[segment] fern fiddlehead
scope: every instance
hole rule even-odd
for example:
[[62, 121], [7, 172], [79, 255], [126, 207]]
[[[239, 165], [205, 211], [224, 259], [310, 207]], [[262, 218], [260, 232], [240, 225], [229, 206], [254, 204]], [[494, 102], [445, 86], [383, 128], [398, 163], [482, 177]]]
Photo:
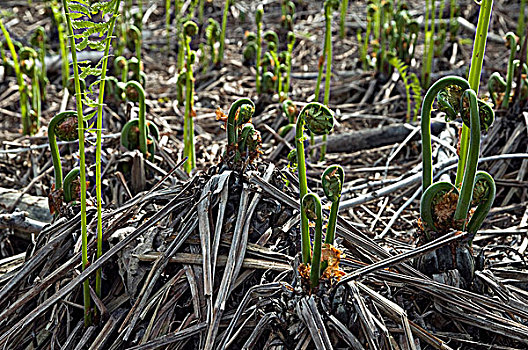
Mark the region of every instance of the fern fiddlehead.
[[310, 254], [310, 240], [308, 226], [308, 220], [302, 206], [302, 200], [308, 191], [307, 185], [306, 168], [304, 145], [305, 138], [304, 133], [305, 127], [310, 131], [318, 135], [330, 133], [333, 127], [334, 121], [333, 113], [328, 108], [321, 104], [316, 102], [312, 102], [307, 104], [300, 112], [296, 123], [296, 135], [295, 139], [296, 143], [298, 171], [299, 183], [299, 188], [301, 204], [301, 235], [302, 259], [304, 263], [309, 263], [311, 259]]
[[57, 138], [62, 141], [74, 141], [78, 139], [78, 128], [77, 111], [65, 111], [60, 113], [59, 113], [52, 118], [48, 126], [48, 140], [54, 168], [55, 188], [57, 190], [61, 189], [63, 184], [63, 174], [59, 151], [57, 143]]
[[332, 165], [325, 170], [322, 175], [322, 187], [325, 195], [331, 203], [330, 214], [328, 221], [327, 231], [326, 232], [325, 243], [333, 245], [335, 236], [337, 219], [341, 194], [344, 182], [344, 171], [342, 167], [338, 165]]
[[147, 123], [145, 113], [145, 93], [143, 87], [136, 81], [129, 81], [125, 86], [125, 94], [128, 99], [133, 102], [137, 102], [139, 106], [138, 118], [132, 119], [124, 125], [121, 134], [121, 144], [129, 150], [139, 149], [145, 157], [148, 157], [151, 161], [154, 157], [155, 149], [154, 139], [159, 140], [159, 133], [158, 129], [154, 123]]
[[[438, 232], [447, 229], [467, 230], [473, 234], [478, 230], [489, 210], [495, 194], [495, 185], [490, 175], [482, 171], [477, 172], [480, 144], [480, 137], [481, 129], [487, 129], [494, 119], [493, 111], [490, 106], [478, 100], [475, 92], [469, 88], [469, 83], [464, 79], [456, 77], [446, 77], [433, 84], [427, 93], [422, 108], [422, 158], [423, 172], [422, 184], [423, 194], [421, 200], [420, 213], [424, 226], [426, 237], [430, 239], [429, 230]], [[432, 167], [430, 129], [430, 120], [431, 108], [434, 98], [438, 98], [440, 109], [446, 113], [446, 118], [455, 119], [459, 114], [470, 131], [470, 139], [468, 156], [460, 192], [453, 184], [446, 182], [439, 182], [432, 185]], [[471, 219], [467, 221], [469, 210], [472, 204], [478, 206]], [[442, 214], [435, 215], [436, 208], [442, 208]]]
[[237, 100], [231, 105], [227, 116], [226, 127], [226, 131], [228, 143], [228, 154], [235, 149], [238, 141], [238, 134], [239, 126], [249, 122], [254, 112], [255, 106], [252, 100], [246, 98], [242, 98]]

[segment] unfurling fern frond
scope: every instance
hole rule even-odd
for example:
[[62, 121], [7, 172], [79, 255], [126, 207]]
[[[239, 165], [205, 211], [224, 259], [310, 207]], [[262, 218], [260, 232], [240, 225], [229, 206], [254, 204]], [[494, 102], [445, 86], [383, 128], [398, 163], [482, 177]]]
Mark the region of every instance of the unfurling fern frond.
[[413, 115], [413, 121], [416, 121], [419, 114], [422, 100], [422, 88], [419, 80], [416, 74], [412, 72], [411, 77], [411, 89], [413, 93], [414, 104]]
[[398, 72], [404, 84], [406, 93], [406, 100], [407, 106], [406, 117], [407, 121], [411, 121], [411, 89], [414, 97], [415, 104], [413, 121], [416, 121], [417, 116], [419, 112], [420, 105], [421, 99], [421, 87], [416, 74], [412, 73], [409, 77], [408, 72], [408, 66], [402, 61], [397, 57], [392, 57], [389, 62]]
[[[76, 108], [79, 142], [79, 166], [80, 188], [81, 219], [82, 255], [82, 266], [84, 271], [88, 266], [88, 236], [86, 212], [87, 199], [86, 194], [86, 169], [84, 125], [86, 120], [97, 116], [96, 132], [97, 136], [96, 149], [96, 171], [97, 223], [97, 246], [96, 259], [102, 255], [102, 181], [101, 163], [102, 153], [102, 128], [104, 91], [107, 66], [112, 35], [119, 9], [120, 0], [112, 0], [97, 2], [82, 0], [62, 0], [63, 8], [69, 36], [74, 77]], [[102, 57], [94, 67], [88, 62], [81, 63], [77, 61], [77, 51], [82, 51], [88, 47], [93, 50], [102, 51]], [[85, 326], [90, 326], [92, 315], [90, 289], [89, 280], [83, 282], [84, 316]], [[101, 269], [96, 270], [95, 293], [101, 298]], [[82, 89], [80, 84], [89, 76], [95, 78], [96, 82], [91, 84], [88, 88]], [[85, 106], [92, 107], [97, 110], [87, 113], [83, 110]], [[97, 84], [99, 88], [95, 91]]]
[[[109, 32], [113, 17], [118, 15], [114, 11], [119, 0], [114, 0], [95, 2], [91, 3], [85, 0], [66, 0], [67, 5], [72, 27], [76, 30], [73, 36], [76, 40], [76, 51], [82, 51], [88, 48], [94, 51], [99, 51], [104, 52], [107, 41], [113, 39]], [[97, 108], [98, 106], [97, 98], [98, 94], [98, 88], [101, 80], [103, 59], [108, 58], [103, 56], [95, 66], [91, 61], [79, 62], [80, 78], [85, 79], [89, 76], [95, 78], [95, 82], [91, 84], [83, 93], [83, 103], [86, 107]]]

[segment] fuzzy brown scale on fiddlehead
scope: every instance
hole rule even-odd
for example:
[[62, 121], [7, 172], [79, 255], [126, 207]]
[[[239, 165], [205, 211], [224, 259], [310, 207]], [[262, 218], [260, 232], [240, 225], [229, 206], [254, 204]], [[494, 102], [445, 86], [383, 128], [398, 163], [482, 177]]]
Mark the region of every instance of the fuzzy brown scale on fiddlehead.
[[420, 204], [420, 215], [422, 222], [424, 231], [428, 240], [431, 239], [430, 231], [438, 232], [442, 234], [449, 230], [453, 225], [453, 218], [457, 203], [459, 192], [451, 183], [445, 182], [438, 182], [426, 188], [428, 189], [423, 193]]
[[290, 99], [286, 99], [282, 104], [282, 109], [288, 120], [290, 124], [296, 123], [295, 122], [298, 112], [297, 106]]
[[263, 153], [261, 149], [262, 143], [261, 135], [259, 131], [254, 128], [253, 124], [249, 123], [245, 123], [242, 127], [239, 138], [238, 145], [238, 151], [240, 155], [246, 157], [250, 163], [254, 161], [259, 155]]

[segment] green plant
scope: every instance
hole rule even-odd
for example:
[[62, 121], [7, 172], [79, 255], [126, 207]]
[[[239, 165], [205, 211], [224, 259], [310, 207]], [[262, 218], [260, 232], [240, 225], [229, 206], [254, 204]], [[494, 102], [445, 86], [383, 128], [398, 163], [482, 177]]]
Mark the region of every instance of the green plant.
[[340, 200], [344, 181], [344, 171], [342, 167], [338, 165], [332, 165], [323, 172], [322, 179], [322, 187], [326, 197], [331, 202], [330, 215], [328, 220], [328, 224], [326, 232], [325, 243], [328, 244], [333, 245], [335, 236], [336, 226]]
[[[493, 4], [493, 0], [482, 0], [480, 6], [479, 17], [476, 30], [468, 80], [471, 88], [478, 94], [481, 74], [484, 57], [490, 18]], [[457, 186], [462, 183], [463, 172], [465, 168], [467, 156], [468, 156], [469, 129], [466, 125], [462, 125], [462, 130], [460, 134], [459, 153], [459, 159], [455, 183]]]
[[68, 173], [64, 178], [63, 187], [63, 196], [66, 203], [69, 203], [75, 200], [79, 197], [79, 189], [78, 191], [80, 168], [76, 167], [71, 169]]
[[282, 0], [281, 3], [281, 27], [285, 28], [285, 29], [290, 31], [293, 30], [293, 18], [295, 11], [295, 5], [292, 1], [288, 0]]
[[256, 36], [254, 33], [250, 32], [246, 32], [245, 36], [247, 41], [246, 45], [243, 51], [243, 64], [248, 66], [253, 63], [256, 59], [258, 47], [256, 40]]
[[286, 76], [284, 84], [284, 93], [287, 98], [288, 92], [289, 94], [291, 76], [292, 60], [292, 54], [296, 39], [295, 34], [292, 32], [288, 32], [288, 34], [287, 41], [288, 39], [286, 58], [286, 64], [287, 68], [286, 72]]
[[254, 102], [247, 98], [242, 98], [237, 100], [231, 105], [227, 115], [226, 124], [226, 132], [228, 144], [227, 147], [227, 155], [229, 156], [236, 148], [238, 142], [239, 136], [239, 130], [242, 125], [246, 123], [250, 122], [252, 116], [254, 112], [255, 107]]
[[[422, 134], [422, 164], [423, 168], [422, 189], [423, 193], [420, 208], [420, 213], [426, 237], [430, 241], [432, 231], [446, 233], [451, 229], [466, 231], [474, 235], [482, 224], [489, 210], [495, 195], [495, 183], [489, 174], [477, 170], [480, 146], [480, 137], [481, 129], [487, 130], [494, 120], [494, 113], [490, 106], [484, 102], [477, 99], [476, 93], [470, 87], [469, 82], [462, 78], [449, 76], [441, 79], [431, 86], [425, 96], [422, 108], [421, 122]], [[463, 180], [459, 191], [458, 185], [445, 182], [432, 183], [432, 160], [430, 126], [432, 103], [436, 97], [439, 102], [439, 110], [446, 112], [446, 119], [452, 119], [460, 115], [465, 125], [470, 127], [471, 134], [468, 160], [464, 168]], [[476, 206], [476, 210], [470, 218], [469, 210], [472, 205]]]
[[22, 131], [23, 135], [30, 135], [32, 132], [31, 122], [27, 102], [27, 95], [25, 89], [26, 89], [24, 81], [20, 68], [18, 57], [16, 52], [15, 47], [8, 32], [3, 23], [2, 18], [0, 18], [0, 28], [4, 36], [12, 57], [14, 70], [15, 70], [20, 97], [20, 109], [22, 118]]
[[348, 0], [343, 0], [342, 4], [341, 2], [341, 7], [340, 26], [340, 30], [339, 34], [341, 39], [343, 39], [345, 36], [345, 26], [346, 16], [348, 8]]
[[55, 184], [54, 185], [55, 190], [61, 190], [63, 187], [63, 175], [59, 149], [57, 143], [57, 138], [62, 141], [73, 141], [78, 139], [78, 128], [77, 111], [65, 111], [59, 113], [52, 118], [48, 126], [48, 138], [54, 171]]
[[[421, 98], [421, 87], [418, 79], [415, 73], [408, 74], [408, 66], [404, 64], [401, 60], [396, 57], [392, 57], [389, 62], [399, 73], [402, 80], [404, 84], [406, 93], [406, 102], [407, 106], [406, 113], [406, 120], [409, 121], [411, 120], [416, 121], [419, 110]], [[411, 90], [412, 90], [415, 101], [415, 107], [413, 117], [412, 115]]]
[[129, 69], [128, 65], [128, 61], [125, 57], [121, 56], [119, 56], [115, 58], [114, 63], [114, 67], [116, 74], [120, 74], [121, 76], [121, 82], [126, 83], [128, 79], [128, 73]]
[[255, 18], [257, 29], [257, 34], [256, 32], [257, 37], [256, 42], [257, 42], [256, 63], [256, 89], [258, 94], [262, 93], [261, 92], [261, 84], [260, 73], [259, 71], [261, 67], [262, 45], [262, 27], [263, 9], [263, 5], [258, 5], [256, 13]]
[[308, 226], [308, 219], [304, 210], [302, 200], [308, 191], [307, 183], [304, 145], [303, 143], [305, 139], [304, 133], [305, 127], [314, 134], [324, 135], [330, 133], [333, 127], [334, 121], [333, 113], [328, 108], [321, 104], [316, 102], [306, 104], [299, 114], [296, 124], [296, 135], [295, 139], [296, 143], [297, 161], [299, 181], [299, 188], [301, 204], [301, 235], [302, 261], [305, 263], [310, 263], [311, 257], [310, 240]]
[[[31, 83], [31, 89], [29, 94], [26, 90], [26, 94], [30, 96], [31, 100], [31, 108], [29, 112], [30, 126], [30, 134], [35, 134], [40, 128], [41, 106], [41, 99], [39, 78], [41, 75], [36, 63], [38, 55], [34, 49], [25, 46], [23, 49], [19, 51], [20, 67], [20, 71], [30, 79]], [[28, 89], [27, 84], [24, 89]]]
[[[274, 70], [275, 90], [280, 96], [282, 87], [282, 83], [280, 71], [280, 64], [277, 50], [278, 50], [279, 41], [278, 36], [273, 30], [269, 30], [264, 33], [263, 38], [267, 44], [268, 52], [266, 52], [265, 56]], [[263, 65], [262, 73], [265, 74], [265, 70]]]
[[165, 0], [165, 29], [166, 33], [167, 49], [169, 52], [170, 48], [170, 34], [171, 20], [170, 22], [171, 16], [170, 12], [171, 6], [171, 0]]
[[31, 40], [31, 45], [38, 47], [38, 59], [40, 63], [39, 74], [40, 90], [40, 94], [43, 102], [46, 100], [46, 86], [48, 82], [47, 76], [47, 72], [45, 60], [46, 54], [46, 41], [47, 37], [45, 31], [43, 27], [39, 26], [32, 35]]
[[438, 33], [434, 40], [434, 45], [433, 54], [435, 58], [441, 56], [445, 41], [447, 37], [447, 25], [446, 21], [444, 21], [442, 17], [444, 12], [445, 6], [445, 1], [441, 1], [440, 4], [438, 14], [439, 14]]
[[422, 67], [422, 87], [427, 88], [430, 84], [430, 76], [432, 68], [433, 55], [434, 51], [435, 20], [435, 16], [436, 12], [435, 7], [435, 0], [426, 0], [425, 29], [424, 53], [425, 57], [425, 62]]
[[298, 111], [296, 105], [289, 99], [287, 99], [282, 102], [282, 109], [284, 114], [288, 121], [288, 124], [285, 125], [280, 128], [279, 129], [277, 133], [282, 137], [285, 137], [290, 130], [295, 127], [295, 123]]
[[313, 255], [311, 260], [310, 273], [310, 287], [314, 288], [319, 284], [321, 260], [322, 242], [322, 211], [320, 199], [318, 195], [313, 193], [308, 193], [303, 196], [301, 205], [302, 215], [306, 217], [307, 219], [315, 221], [315, 230], [313, 250]]
[[65, 30], [65, 21], [57, 1], [55, 0], [49, 2], [51, 8], [54, 19], [55, 25], [57, 26], [58, 34], [58, 38], [60, 51], [61, 61], [61, 68], [62, 86], [64, 90], [67, 85], [69, 78], [69, 65], [67, 51], [67, 40], [64, 34]]
[[[333, 15], [333, 11], [336, 11], [339, 7], [339, 2], [335, 0], [326, 0], [324, 6], [326, 27], [325, 32], [325, 48], [326, 68], [324, 98], [324, 105], [328, 106], [329, 102], [330, 94], [331, 71], [332, 59], [332, 48], [331, 33], [332, 35], [331, 26], [331, 20]], [[323, 133], [323, 145], [321, 146], [321, 150], [320, 161], [323, 161], [325, 159], [327, 144], [326, 146], [327, 139], [327, 135]]]
[[225, 2], [222, 20], [222, 27], [220, 40], [220, 44], [218, 56], [218, 63], [223, 61], [224, 57], [224, 51], [225, 43], [226, 31], [227, 19], [229, 10], [230, 0], [225, 0]]
[[[319, 196], [313, 193], [307, 193], [302, 199], [302, 210], [307, 219], [315, 221], [315, 230], [312, 256], [310, 268], [310, 288], [316, 288], [321, 277], [321, 273], [328, 267], [328, 260], [322, 260], [322, 244], [323, 218], [321, 202]], [[342, 168], [336, 164], [327, 168], [323, 174], [322, 181], [323, 189], [328, 199], [332, 202], [325, 240], [326, 247], [333, 245], [337, 220], [338, 210], [341, 193], [344, 180], [344, 173]]]
[[154, 123], [150, 123], [146, 121], [145, 110], [145, 93], [143, 88], [137, 81], [128, 81], [125, 86], [125, 96], [131, 101], [138, 102], [139, 106], [138, 118], [132, 119], [125, 124], [121, 132], [121, 144], [129, 150], [139, 149], [146, 158], [153, 160], [155, 151], [155, 144], [154, 140], [159, 140], [159, 131], [157, 127]]
[[460, 11], [460, 7], [458, 5], [456, 0], [450, 0], [450, 12], [449, 23], [450, 41], [453, 43], [457, 41], [458, 39], [457, 35], [460, 27], [460, 25], [457, 19], [458, 15]]
[[521, 0], [520, 3], [520, 9], [517, 26], [517, 34], [520, 40], [521, 43], [524, 38], [525, 32], [525, 18], [526, 0]]
[[[97, 257], [101, 256], [102, 242], [101, 189], [101, 174], [102, 114], [106, 73], [111, 39], [121, 0], [114, 0], [107, 2], [98, 2], [90, 4], [85, 2], [62, 0], [63, 10], [65, 15], [70, 42], [72, 60], [73, 66], [77, 117], [79, 148], [79, 162], [81, 217], [82, 259], [83, 271], [88, 266], [86, 202], [86, 174], [84, 122], [97, 115], [96, 173], [96, 185], [98, 213], [97, 252]], [[77, 62], [77, 51], [81, 51], [88, 46], [92, 49], [105, 52], [100, 62], [95, 68], [84, 62]], [[84, 319], [86, 325], [91, 324], [90, 289], [88, 279], [83, 283]], [[81, 82], [90, 75], [100, 78], [85, 89], [81, 89]], [[107, 22], [94, 22], [91, 17], [96, 14], [101, 14], [101, 18], [105, 18], [105, 14], [112, 14]], [[99, 270], [96, 275], [96, 292], [100, 297], [101, 289], [101, 274]], [[84, 116], [83, 109], [84, 104], [93, 108], [97, 108], [96, 112]], [[90, 40], [94, 34], [105, 39], [98, 41]], [[89, 95], [98, 95], [98, 100], [92, 100]], [[98, 84], [99, 88], [98, 92], [93, 91], [93, 86]], [[80, 31], [75, 33], [74, 28]], [[80, 39], [78, 44], [75, 39]]]
[[211, 58], [211, 61], [214, 65], [217, 61], [217, 54], [215, 46], [218, 41], [219, 41], [221, 32], [219, 23], [213, 18], [209, 18], [208, 22], [209, 22], [205, 33], [208, 46], [209, 46]]
[[185, 170], [189, 173], [196, 167], [194, 140], [194, 123], [193, 119], [196, 114], [193, 107], [194, 103], [194, 81], [192, 64], [194, 64], [195, 54], [190, 47], [191, 37], [197, 34], [198, 28], [196, 24], [191, 21], [187, 21], [184, 25], [185, 51], [186, 53], [186, 96], [184, 122], [184, 157], [188, 158], [184, 166]]
[[510, 54], [508, 62], [507, 75], [506, 87], [502, 101], [501, 107], [504, 109], [508, 109], [510, 97], [512, 89], [514, 70], [513, 63], [517, 49], [517, 38], [514, 33], [508, 32], [505, 37], [507, 45], [510, 49]]
[[135, 56], [129, 62], [129, 67], [133, 73], [132, 79], [138, 81], [140, 84], [145, 85], [145, 77], [142, 71], [141, 49], [142, 43], [142, 39], [141, 32], [139, 28], [131, 24], [127, 31], [127, 38], [131, 40], [126, 41], [134, 43]]

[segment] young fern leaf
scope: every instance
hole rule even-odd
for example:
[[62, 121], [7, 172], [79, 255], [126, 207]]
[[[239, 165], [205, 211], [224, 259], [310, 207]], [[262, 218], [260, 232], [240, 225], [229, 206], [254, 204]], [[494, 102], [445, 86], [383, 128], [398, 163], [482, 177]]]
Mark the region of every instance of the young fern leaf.
[[411, 97], [410, 93], [411, 87], [411, 83], [409, 78], [407, 74], [408, 66], [402, 61], [398, 57], [394, 56], [388, 62], [398, 71], [401, 78], [404, 84], [406, 93], [406, 102], [407, 106], [406, 115], [406, 120], [410, 122], [411, 116]]
[[413, 121], [417, 121], [418, 114], [419, 116], [422, 99], [422, 88], [419, 80], [416, 74], [412, 73], [410, 77], [411, 78], [411, 82], [410, 87], [413, 93], [414, 104], [413, 117]]
[[[106, 73], [111, 37], [118, 13], [120, 0], [110, 0], [106, 2], [97, 2], [89, 3], [84, 0], [62, 0], [70, 42], [73, 66], [75, 88], [76, 108], [78, 122], [80, 173], [81, 228], [82, 246], [82, 261], [83, 271], [89, 265], [88, 256], [88, 239], [86, 209], [86, 169], [84, 135], [85, 129], [82, 125], [85, 120], [97, 114], [96, 177], [97, 207], [97, 248], [96, 259], [102, 255], [102, 212], [101, 153], [102, 120], [103, 116], [102, 109]], [[76, 51], [81, 51], [87, 47], [104, 52], [96, 67], [89, 71], [81, 70], [81, 74], [86, 77], [91, 76], [95, 77], [96, 83], [90, 85], [88, 89], [81, 90], [80, 84], [84, 79], [80, 77]], [[84, 314], [85, 326], [91, 325], [90, 288], [89, 283], [87, 279], [83, 284]], [[96, 275], [95, 292], [101, 298], [101, 270], [97, 270]], [[84, 116], [83, 109], [84, 105], [96, 107], [98, 111]], [[98, 92], [92, 89], [98, 82], [99, 86]], [[98, 98], [97, 103], [91, 99], [90, 94]], [[86, 24], [87, 20], [95, 24]], [[73, 32], [75, 27], [79, 33]], [[79, 43], [75, 39], [80, 39]]]

